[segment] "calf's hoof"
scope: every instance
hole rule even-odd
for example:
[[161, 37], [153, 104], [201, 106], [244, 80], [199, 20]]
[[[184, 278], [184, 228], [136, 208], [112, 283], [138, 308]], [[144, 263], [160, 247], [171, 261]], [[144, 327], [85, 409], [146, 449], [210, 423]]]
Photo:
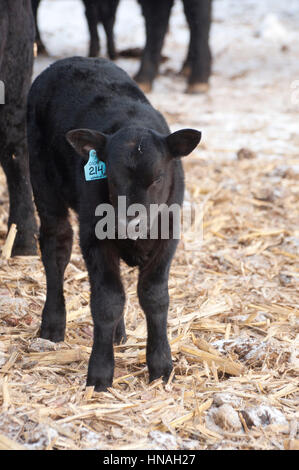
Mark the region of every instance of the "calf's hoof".
[[113, 380], [114, 379], [101, 377], [101, 378], [93, 376], [89, 376], [87, 380], [86, 386], [94, 386], [94, 390], [97, 392], [100, 392], [107, 391], [108, 388], [112, 386], [112, 382]]
[[149, 367], [149, 382], [151, 382], [161, 377], [162, 377], [163, 381], [163, 382], [167, 382], [169, 378], [173, 368], [172, 360], [171, 359], [169, 360], [163, 364], [156, 365], [155, 369], [154, 367]]
[[186, 91], [187, 94], [203, 94], [208, 92], [209, 88], [209, 84], [207, 83], [194, 83], [188, 85]]
[[37, 248], [35, 244], [28, 244], [24, 245], [20, 244], [19, 246], [18, 244], [14, 246], [12, 250], [12, 256], [33, 256], [37, 255]]
[[36, 240], [34, 235], [28, 235], [24, 236], [23, 237], [22, 232], [18, 232], [13, 246], [12, 252], [12, 256], [32, 256], [37, 255], [37, 245]]
[[149, 381], [150, 383], [155, 380], [160, 378], [161, 376], [164, 383], [167, 383], [173, 368], [172, 366], [166, 369], [162, 372], [152, 373], [150, 373], [149, 377]]
[[65, 333], [65, 327], [61, 326], [57, 327], [56, 325], [54, 326], [43, 326], [42, 324], [40, 332], [40, 336], [41, 338], [49, 340], [53, 342], [60, 342], [64, 341]]

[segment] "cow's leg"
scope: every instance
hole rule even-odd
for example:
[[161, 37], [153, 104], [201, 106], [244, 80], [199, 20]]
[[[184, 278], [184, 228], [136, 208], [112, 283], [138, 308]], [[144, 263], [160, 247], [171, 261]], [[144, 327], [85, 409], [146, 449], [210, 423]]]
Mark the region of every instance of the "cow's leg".
[[158, 5], [151, 0], [139, 0], [145, 20], [146, 34], [146, 43], [142, 55], [140, 68], [135, 78], [141, 88], [146, 92], [150, 91], [152, 86], [153, 81], [158, 72], [161, 56], [161, 52], [165, 35], [167, 31], [171, 8], [173, 4], [173, 0], [161, 0]]
[[37, 16], [38, 14], [38, 8], [41, 0], [32, 0], [32, 8], [34, 17], [36, 33], [35, 41], [37, 46], [37, 50], [38, 54], [43, 54], [47, 55], [47, 51], [45, 46], [41, 38], [39, 29], [38, 24]]
[[108, 55], [111, 60], [113, 60], [117, 57], [114, 39], [114, 35], [113, 31], [115, 18], [110, 18], [108, 19], [103, 20], [103, 27], [104, 27], [107, 39], [107, 45]]
[[89, 57], [95, 57], [99, 56], [100, 52], [100, 41], [98, 31], [98, 7], [97, 2], [85, 2], [85, 13], [87, 21], [90, 34], [90, 38]]
[[184, 9], [186, 17], [190, 30], [190, 41], [188, 53], [183, 69], [190, 70], [187, 91], [189, 93], [198, 93], [208, 91], [208, 83], [211, 72], [211, 61], [212, 63], [211, 53], [209, 45], [209, 36], [211, 20], [211, 0], [183, 0], [184, 4]]
[[9, 196], [9, 212], [8, 227], [10, 228], [11, 224], [16, 224], [17, 228], [17, 235], [13, 246], [12, 255], [32, 255], [36, 254], [37, 234], [37, 227], [34, 212], [34, 207], [29, 174], [28, 161], [28, 155], [27, 148], [24, 137], [18, 144], [14, 146], [2, 147], [1, 152], [0, 159], [7, 181]]
[[[102, 3], [102, 16], [101, 20], [103, 24], [105, 31], [107, 39], [107, 47], [109, 58], [114, 61], [117, 55], [115, 46], [114, 35], [114, 26], [116, 17], [116, 13], [119, 2], [118, 0], [105, 0], [107, 1]], [[101, 9], [101, 6], [98, 7]]]

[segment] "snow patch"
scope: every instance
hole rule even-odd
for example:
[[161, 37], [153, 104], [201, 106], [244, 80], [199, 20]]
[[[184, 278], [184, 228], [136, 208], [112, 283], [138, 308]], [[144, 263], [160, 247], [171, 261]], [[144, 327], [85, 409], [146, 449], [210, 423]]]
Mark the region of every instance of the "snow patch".
[[58, 436], [57, 431], [49, 426], [39, 424], [33, 429], [27, 430], [27, 425], [25, 425], [24, 431], [24, 435], [26, 439], [26, 443], [24, 445], [27, 449], [32, 450], [43, 450], [51, 444]]
[[242, 430], [242, 425], [238, 414], [236, 410], [230, 405], [226, 403], [217, 408], [212, 408], [209, 414], [212, 419], [216, 425], [225, 430], [230, 431], [234, 431], [234, 432]]
[[159, 431], [151, 431], [148, 436], [152, 439], [153, 443], [157, 445], [156, 450], [167, 450], [176, 449], [178, 448], [178, 444], [176, 439], [173, 435]]
[[56, 350], [56, 343], [53, 342], [49, 340], [41, 338], [36, 338], [32, 340], [29, 346], [30, 351], [38, 352], [42, 352]]
[[266, 405], [262, 405], [252, 408], [246, 409], [241, 412], [246, 423], [249, 428], [254, 427], [252, 426], [259, 427], [263, 427], [267, 426], [271, 424], [282, 425], [288, 424], [288, 423], [284, 415], [277, 409], [273, 407]]
[[260, 367], [266, 362], [268, 367], [273, 366], [278, 359], [280, 364], [287, 362], [290, 357], [290, 352], [286, 350], [282, 351], [280, 343], [272, 338], [267, 341], [263, 341], [257, 338], [249, 337], [245, 335], [231, 340], [218, 340], [213, 342], [212, 344], [221, 354], [232, 353], [238, 356], [239, 360], [255, 367]]
[[216, 393], [213, 398], [213, 404], [218, 407], [224, 404], [228, 404], [236, 406], [240, 406], [241, 404], [241, 399], [231, 394], [227, 393]]
[[279, 19], [276, 14], [272, 13], [267, 14], [262, 23], [260, 28], [259, 35], [264, 39], [265, 39], [280, 43], [286, 43], [290, 41], [290, 36], [288, 32]]

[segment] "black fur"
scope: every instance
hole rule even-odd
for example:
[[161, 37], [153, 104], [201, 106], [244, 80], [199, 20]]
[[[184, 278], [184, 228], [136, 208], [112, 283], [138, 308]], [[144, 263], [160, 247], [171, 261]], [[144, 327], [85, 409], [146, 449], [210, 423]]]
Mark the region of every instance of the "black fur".
[[90, 34], [90, 40], [89, 57], [97, 57], [100, 52], [100, 45], [97, 27], [98, 23], [102, 23], [107, 37], [107, 49], [109, 58], [112, 60], [116, 58], [116, 53], [113, 30], [116, 16], [116, 11], [120, 0], [83, 0], [85, 7], [85, 12]]
[[[90, 40], [89, 57], [97, 57], [100, 52], [100, 47], [98, 31], [98, 23], [102, 23], [106, 34], [108, 54], [111, 59], [115, 59], [116, 54], [113, 31], [115, 21], [116, 11], [118, 6], [119, 0], [83, 0], [85, 7], [85, 14], [90, 34]], [[36, 29], [36, 40], [38, 53], [46, 53], [46, 48], [42, 41], [38, 27], [37, 16], [38, 7], [41, 0], [32, 0], [32, 6], [34, 14]]]
[[39, 5], [41, 0], [31, 0], [32, 2], [32, 9], [34, 17], [36, 33], [35, 40], [37, 47], [37, 53], [40, 54], [47, 54], [47, 51], [45, 46], [41, 38], [37, 19], [38, 9]]
[[[136, 84], [123, 70], [105, 59], [87, 59], [76, 57], [56, 62], [39, 76], [33, 84], [29, 96], [28, 119], [28, 131], [31, 177], [35, 200], [41, 222], [40, 233], [40, 246], [47, 279], [47, 297], [42, 316], [41, 337], [56, 341], [64, 340], [66, 317], [63, 293], [63, 275], [71, 254], [72, 244], [72, 229], [68, 219], [69, 207], [78, 213], [80, 228], [80, 245], [88, 271], [91, 289], [90, 305], [94, 323], [94, 341], [89, 364], [87, 384], [95, 386], [96, 390], [104, 390], [112, 384], [114, 364], [113, 351], [113, 339], [118, 343], [126, 339], [123, 315], [125, 295], [120, 276], [119, 263], [121, 257], [130, 266], [139, 266], [138, 297], [146, 316], [148, 331], [147, 358], [150, 380], [163, 376], [166, 381], [172, 369], [172, 364], [166, 329], [169, 300], [168, 291], [168, 278], [171, 261], [177, 247], [177, 240], [126, 239], [100, 240], [95, 236], [95, 228], [99, 218], [95, 216], [95, 208], [101, 203], [108, 203], [116, 207], [117, 197], [124, 194], [127, 198], [127, 204], [140, 203], [147, 207], [152, 203], [182, 204], [184, 187], [182, 164], [178, 156], [188, 155], [200, 141], [200, 133], [194, 130], [183, 130], [170, 134], [167, 124], [161, 114], [153, 108]], [[100, 159], [106, 162], [108, 179], [85, 181], [83, 167], [86, 163], [90, 149], [95, 149]]]
[[0, 161], [6, 176], [8, 186], [10, 207], [8, 226], [15, 222], [18, 230], [12, 253], [14, 255], [30, 255], [36, 253], [36, 247], [35, 234], [37, 230], [36, 226], [29, 175], [26, 135], [26, 105], [31, 79], [33, 60], [34, 26], [30, 0], [18, 1], [20, 0], [0, 0], [0, 79], [5, 85], [5, 104], [0, 105]]
[[[188, 75], [189, 91], [193, 91], [200, 90], [200, 86], [208, 83], [211, 71], [211, 54], [209, 44], [209, 35], [211, 20], [211, 10], [212, 0], [183, 0], [185, 14], [190, 30], [190, 39], [187, 57], [183, 67], [184, 72]], [[164, 38], [167, 31], [170, 14], [174, 0], [159, 0], [158, 5], [155, 1], [149, 0], [138, 0], [141, 6], [143, 15], [145, 19], [146, 33], [146, 44], [143, 53], [140, 68], [135, 78], [138, 83], [142, 84], [144, 89], [149, 90], [158, 72]]]

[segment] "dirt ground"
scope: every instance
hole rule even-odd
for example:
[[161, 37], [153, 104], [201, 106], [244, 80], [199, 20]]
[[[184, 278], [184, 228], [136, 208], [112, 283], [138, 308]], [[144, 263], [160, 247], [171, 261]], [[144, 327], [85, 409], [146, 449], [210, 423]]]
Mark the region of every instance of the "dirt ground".
[[[202, 235], [191, 247], [189, 232], [183, 233], [172, 267], [169, 284], [171, 301], [168, 326], [175, 372], [166, 386], [159, 380], [149, 385], [145, 357], [146, 325], [136, 294], [137, 270], [121, 265], [127, 298], [125, 313], [128, 337], [127, 344], [115, 347], [115, 380], [109, 392], [97, 393], [85, 386], [88, 360], [92, 342], [92, 324], [89, 308], [89, 286], [86, 271], [78, 245], [78, 232], [74, 214], [73, 219], [76, 236], [71, 261], [66, 271], [65, 292], [68, 317], [65, 342], [56, 344], [37, 338], [46, 290], [45, 277], [40, 257], [0, 259], [0, 448], [59, 449], [298, 449], [299, 291], [299, 142], [298, 129], [299, 91], [299, 6], [296, 1], [215, 0], [211, 40], [214, 62], [210, 90], [206, 95], [187, 95], [185, 79], [178, 75], [186, 50], [188, 33], [180, 2], [176, 3], [163, 53], [167, 56], [153, 90], [148, 96], [154, 106], [162, 112], [173, 130], [192, 126], [203, 132], [202, 144], [184, 162], [186, 177], [186, 207], [198, 206], [203, 212]], [[69, 55], [86, 54], [88, 38], [81, 4], [78, 0], [43, 0], [40, 13], [41, 30], [51, 56], [35, 60], [35, 75], [56, 59]], [[118, 48], [141, 46], [144, 36], [142, 19], [135, 0], [123, 0], [117, 17], [116, 40]], [[0, 173], [0, 247], [5, 242], [8, 213], [8, 198], [4, 176]], [[138, 60], [120, 59], [116, 62], [131, 74], [137, 70]]]

